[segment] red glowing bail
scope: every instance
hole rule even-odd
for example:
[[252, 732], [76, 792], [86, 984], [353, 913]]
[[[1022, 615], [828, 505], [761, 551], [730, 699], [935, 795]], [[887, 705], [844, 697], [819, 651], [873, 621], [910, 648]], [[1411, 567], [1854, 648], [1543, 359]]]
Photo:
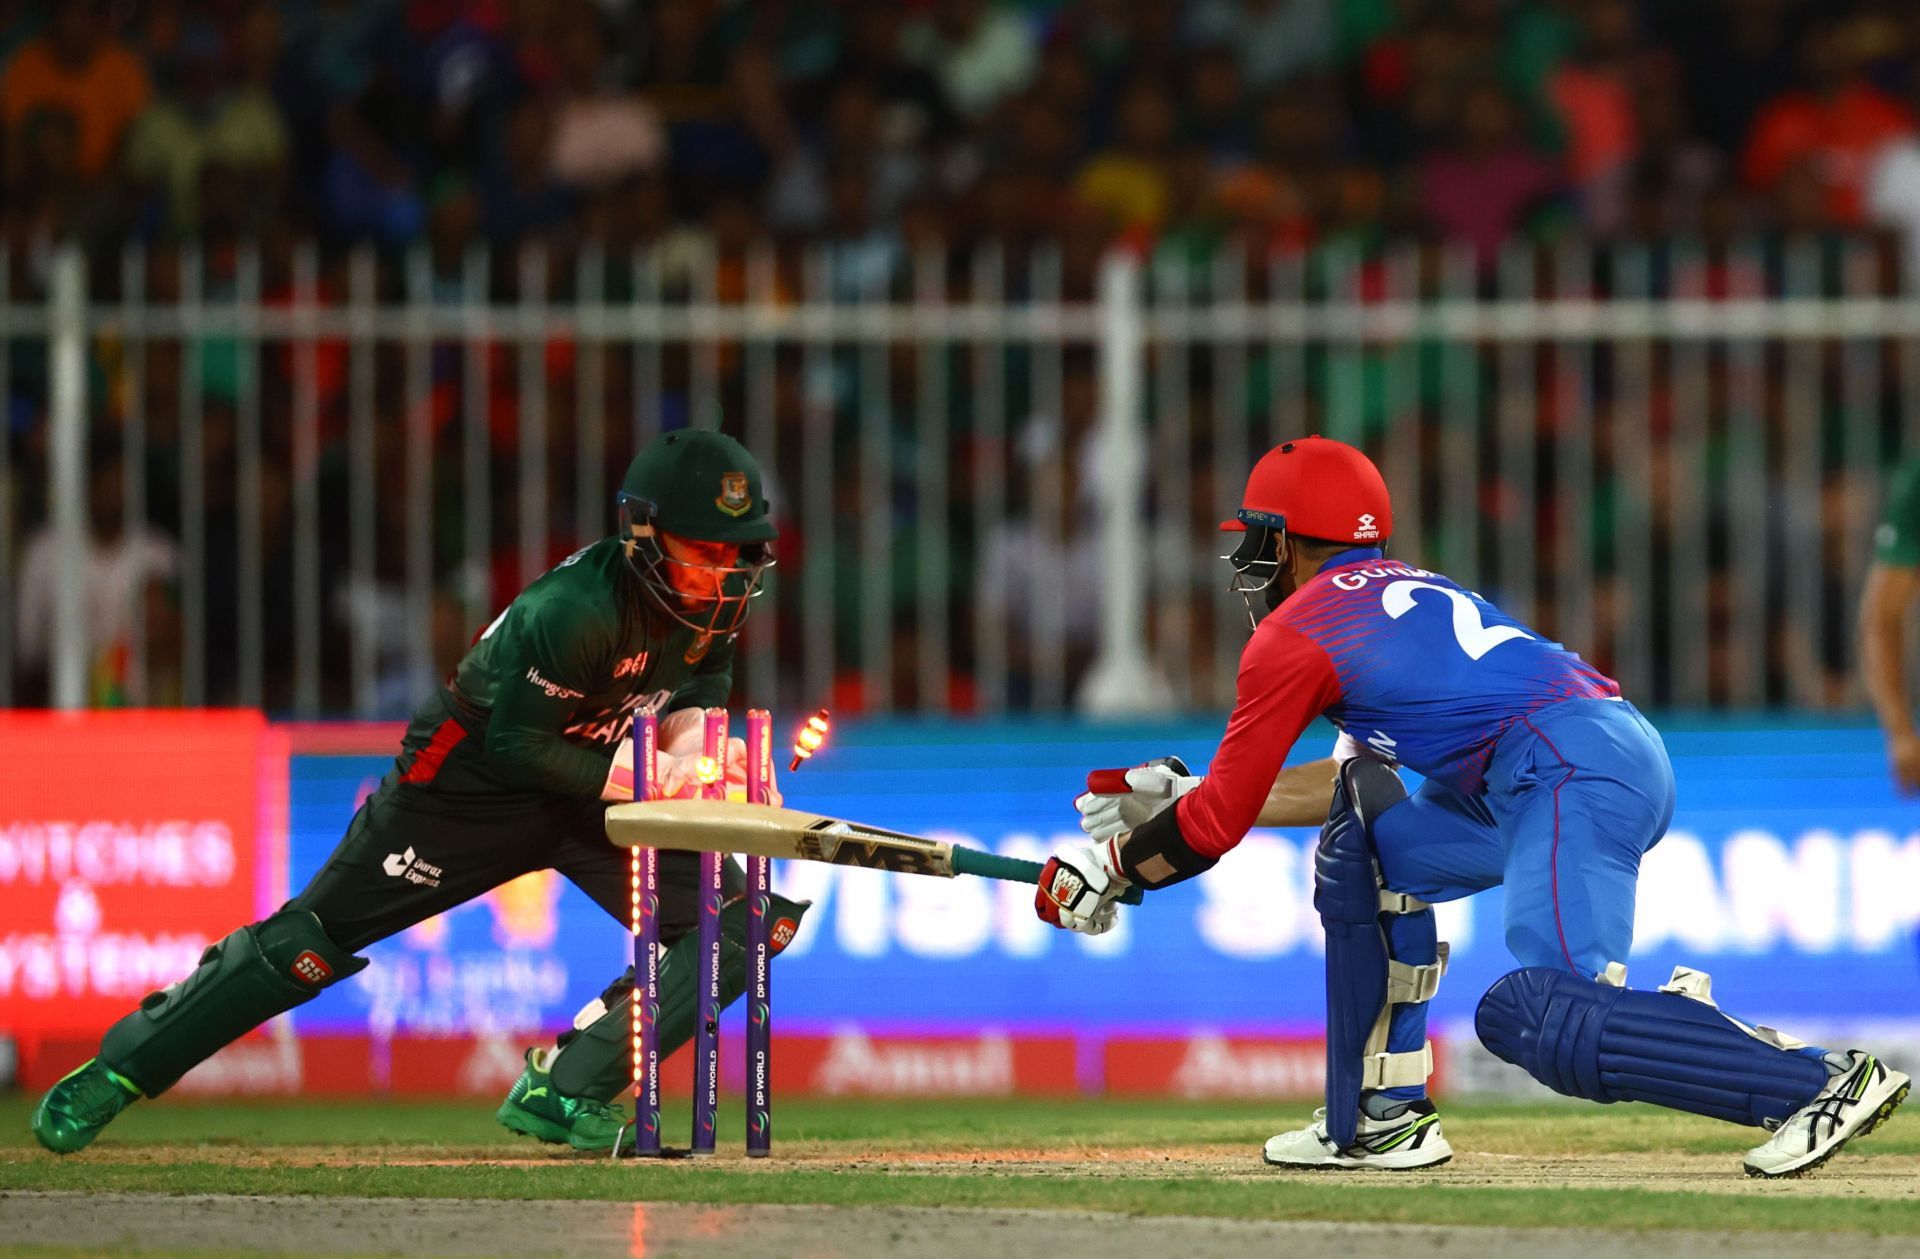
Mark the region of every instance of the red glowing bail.
[[807, 760], [824, 745], [831, 728], [829, 710], [822, 708], [810, 716], [797, 732], [791, 749], [792, 757], [790, 772], [797, 771], [803, 761]]

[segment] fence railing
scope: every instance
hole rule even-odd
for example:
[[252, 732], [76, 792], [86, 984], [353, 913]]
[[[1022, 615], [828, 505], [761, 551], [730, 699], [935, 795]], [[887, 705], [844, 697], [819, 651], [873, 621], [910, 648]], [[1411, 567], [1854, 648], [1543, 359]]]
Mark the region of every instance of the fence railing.
[[1396, 498], [1396, 553], [1438, 566], [1591, 657], [1649, 702], [1688, 707], [1850, 703], [1851, 620], [1887, 463], [1920, 447], [1920, 304], [1900, 293], [1873, 242], [1512, 248], [1493, 261], [1433, 246], [1252, 261], [1232, 250], [1138, 260], [1077, 245], [905, 255], [885, 245], [607, 255], [324, 252], [312, 246], [235, 246], [11, 259], [0, 275], [0, 380], [12, 434], [0, 451], [0, 702], [246, 704], [294, 714], [402, 715], [525, 580], [611, 527], [611, 493], [631, 452], [664, 426], [721, 425], [765, 463], [782, 535], [773, 590], [743, 636], [745, 688], [757, 701], [939, 711], [1195, 709], [1228, 704], [1246, 618], [1225, 587], [1215, 526], [1260, 451], [1309, 430], [1358, 442], [1381, 462]]

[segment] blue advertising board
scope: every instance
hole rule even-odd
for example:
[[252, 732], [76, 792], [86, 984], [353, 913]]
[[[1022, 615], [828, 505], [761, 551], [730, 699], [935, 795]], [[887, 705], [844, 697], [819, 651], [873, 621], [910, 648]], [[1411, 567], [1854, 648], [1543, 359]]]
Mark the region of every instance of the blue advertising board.
[[[971, 879], [935, 880], [787, 861], [777, 871], [781, 890], [814, 904], [777, 971], [780, 1024], [790, 1030], [860, 1027], [936, 1031], [994, 1028], [1103, 1034], [1140, 1031], [1317, 1032], [1323, 1015], [1321, 940], [1311, 901], [1310, 831], [1256, 833], [1204, 877], [1154, 896], [1108, 936], [1086, 939], [1046, 928], [1033, 917], [1031, 887]], [[1713, 972], [1715, 994], [1726, 1008], [1786, 1029], [1866, 1026], [1920, 1020], [1920, 805], [1894, 794], [1873, 729], [1784, 719], [1736, 724], [1662, 722], [1681, 790], [1674, 827], [1644, 863], [1631, 972], [1634, 986], [1653, 986], [1681, 962]], [[838, 722], [830, 747], [781, 783], [791, 805], [1035, 858], [1079, 834], [1071, 804], [1089, 770], [1173, 752], [1203, 766], [1221, 730], [1218, 719], [1143, 724]], [[312, 1030], [439, 1033], [560, 1028], [624, 966], [627, 932], [557, 874], [537, 874], [372, 948], [373, 968], [298, 1012], [299, 1025]], [[390, 758], [301, 755], [291, 769], [290, 878], [297, 889], [316, 871]], [[1441, 1023], [1469, 1018], [1480, 993], [1513, 963], [1503, 943], [1499, 890], [1440, 908], [1441, 935], [1452, 944], [1452, 969], [1434, 1005]], [[1322, 755], [1333, 734], [1316, 727], [1293, 759]]]

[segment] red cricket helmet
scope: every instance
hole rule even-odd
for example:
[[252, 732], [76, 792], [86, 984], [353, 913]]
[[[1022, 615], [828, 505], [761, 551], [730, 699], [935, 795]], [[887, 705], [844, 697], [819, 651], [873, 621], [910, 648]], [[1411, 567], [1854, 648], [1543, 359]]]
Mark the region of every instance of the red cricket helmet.
[[1314, 435], [1280, 444], [1261, 458], [1251, 471], [1236, 518], [1220, 523], [1221, 531], [1243, 532], [1249, 524], [1288, 532], [1293, 535], [1376, 547], [1393, 535], [1391, 498], [1378, 468], [1361, 450], [1339, 441]]

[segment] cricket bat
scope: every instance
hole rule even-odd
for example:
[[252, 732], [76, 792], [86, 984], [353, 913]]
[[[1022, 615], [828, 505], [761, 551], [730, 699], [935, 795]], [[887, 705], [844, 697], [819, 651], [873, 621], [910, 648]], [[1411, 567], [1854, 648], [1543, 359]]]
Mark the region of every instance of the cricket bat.
[[[832, 864], [948, 878], [963, 874], [1014, 882], [1038, 883], [1043, 864], [891, 830], [782, 807], [680, 798], [611, 805], [606, 811], [606, 833], [619, 846], [725, 853], [816, 861]], [[1142, 890], [1133, 886], [1120, 898], [1124, 904], [1140, 904]]]

